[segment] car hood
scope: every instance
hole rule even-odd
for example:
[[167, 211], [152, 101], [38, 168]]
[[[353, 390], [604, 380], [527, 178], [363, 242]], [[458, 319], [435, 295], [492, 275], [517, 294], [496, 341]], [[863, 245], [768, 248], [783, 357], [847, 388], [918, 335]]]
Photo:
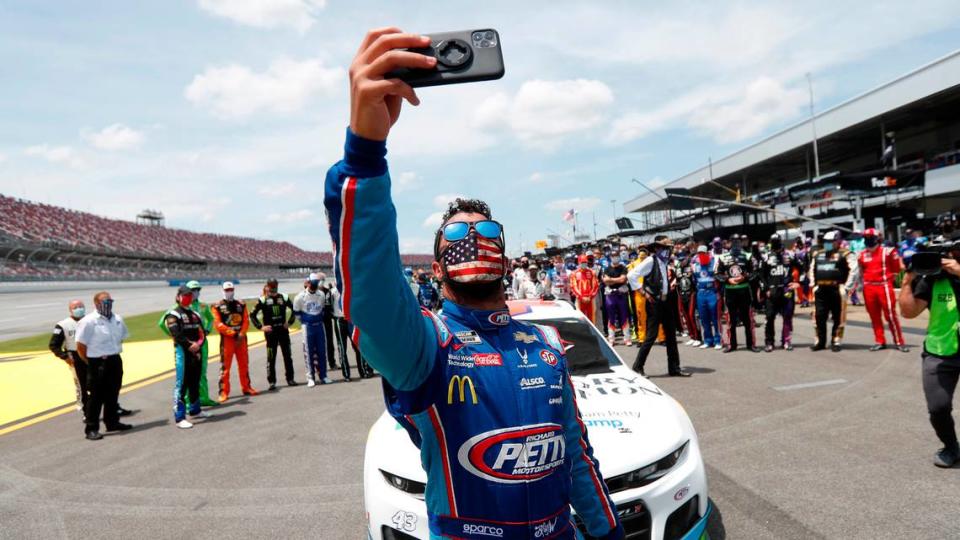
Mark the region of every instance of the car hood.
[[[619, 366], [606, 373], [577, 375], [572, 377], [578, 405], [596, 458], [600, 463], [601, 472], [606, 478], [622, 474], [654, 462], [664, 457], [692, 437], [692, 427], [684, 411], [672, 397], [648, 380], [624, 366]], [[422, 482], [426, 482], [426, 475], [421, 466], [419, 451], [411, 442], [407, 432], [385, 412], [372, 427], [368, 443], [374, 451], [372, 457], [376, 467], [406, 478]]]

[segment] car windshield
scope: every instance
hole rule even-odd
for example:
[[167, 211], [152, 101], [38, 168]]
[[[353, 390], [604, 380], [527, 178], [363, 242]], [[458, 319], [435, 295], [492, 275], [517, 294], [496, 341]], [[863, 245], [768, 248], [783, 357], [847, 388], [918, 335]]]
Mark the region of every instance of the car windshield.
[[541, 320], [523, 318], [524, 322], [556, 327], [565, 343], [567, 365], [571, 375], [584, 375], [610, 372], [612, 366], [622, 365], [620, 360], [599, 332], [585, 321], [574, 317], [569, 318]]

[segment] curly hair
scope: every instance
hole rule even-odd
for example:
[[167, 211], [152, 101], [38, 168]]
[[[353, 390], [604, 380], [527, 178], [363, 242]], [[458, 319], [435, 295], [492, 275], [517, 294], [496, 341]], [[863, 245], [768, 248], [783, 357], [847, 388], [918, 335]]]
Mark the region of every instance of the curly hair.
[[434, 253], [435, 258], [439, 256], [439, 248], [443, 227], [451, 217], [459, 213], [479, 213], [488, 219], [492, 219], [492, 213], [488, 204], [480, 199], [466, 199], [457, 197], [454, 201], [450, 202], [447, 209], [442, 216], [441, 225], [438, 229], [435, 236]]

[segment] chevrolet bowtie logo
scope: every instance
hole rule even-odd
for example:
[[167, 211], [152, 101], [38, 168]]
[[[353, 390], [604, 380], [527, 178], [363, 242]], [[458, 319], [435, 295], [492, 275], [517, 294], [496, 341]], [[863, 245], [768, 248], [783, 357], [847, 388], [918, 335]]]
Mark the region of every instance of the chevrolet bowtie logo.
[[514, 333], [514, 337], [515, 341], [524, 343], [529, 344], [536, 342], [537, 340], [535, 336], [527, 333], [518, 331]]
[[449, 380], [447, 405], [452, 405], [454, 401], [454, 393], [455, 387], [458, 391], [459, 402], [463, 403], [466, 402], [466, 398], [465, 387], [469, 386], [469, 390], [473, 405], [478, 403], [474, 384], [470, 376], [465, 376], [455, 375]]

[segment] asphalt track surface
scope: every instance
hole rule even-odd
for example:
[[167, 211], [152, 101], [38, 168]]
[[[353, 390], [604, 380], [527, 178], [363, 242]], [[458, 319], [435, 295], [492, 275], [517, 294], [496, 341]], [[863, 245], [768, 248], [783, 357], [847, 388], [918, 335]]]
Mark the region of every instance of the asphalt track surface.
[[[367, 430], [382, 410], [379, 379], [344, 383], [337, 372], [333, 386], [287, 388], [252, 398], [235, 397], [191, 430], [174, 429], [170, 411], [172, 382], [168, 379], [120, 395], [123, 405], [140, 411], [130, 419], [136, 429], [95, 442], [83, 441], [80, 420], [73, 412], [0, 436], [0, 538], [126, 538], [247, 537], [363, 539], [362, 462]], [[960, 468], [943, 470], [933, 467], [931, 457], [939, 445], [928, 423], [920, 382], [919, 350], [868, 352], [872, 337], [861, 308], [852, 308], [844, 352], [811, 352], [805, 348], [813, 339], [808, 310], [800, 310], [795, 323], [795, 352], [764, 353], [703, 351], [681, 346], [682, 364], [695, 375], [685, 379], [665, 378], [665, 350], [655, 347], [646, 373], [684, 405], [700, 435], [715, 511], [709, 529], [713, 538], [948, 538], [960, 536]], [[254, 386], [265, 388], [264, 349], [252, 350]], [[304, 379], [298, 334], [293, 347], [298, 381]], [[915, 324], [907, 332], [908, 343], [918, 345], [923, 329]], [[618, 348], [631, 361], [637, 349]], [[209, 375], [213, 385], [219, 364], [213, 363]]]
[[[122, 287], [113, 287], [107, 283], [99, 286], [67, 291], [63, 290], [12, 292], [0, 294], [0, 303], [4, 308], [0, 316], [0, 341], [18, 338], [51, 331], [55, 323], [68, 315], [68, 302], [74, 299], [81, 299], [86, 305], [88, 312], [94, 309], [93, 295], [102, 290], [110, 291], [115, 301], [115, 310], [125, 316], [130, 316], [164, 309], [173, 304], [176, 291], [175, 287], [154, 285], [129, 287], [129, 282]], [[236, 284], [236, 295], [243, 298], [260, 296], [264, 282], [252, 281]], [[214, 302], [222, 297], [221, 285], [204, 285], [200, 299], [205, 302]], [[296, 281], [285, 281], [280, 285], [283, 292], [298, 290]]]

